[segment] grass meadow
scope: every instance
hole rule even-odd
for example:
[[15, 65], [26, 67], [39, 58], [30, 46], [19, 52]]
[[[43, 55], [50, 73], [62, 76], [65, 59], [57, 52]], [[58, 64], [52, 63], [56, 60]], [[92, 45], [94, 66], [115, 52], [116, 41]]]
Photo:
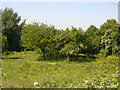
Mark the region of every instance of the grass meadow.
[[47, 60], [43, 61], [44, 60], [38, 61], [38, 58], [40, 56], [33, 51], [28, 51], [24, 52], [13, 52], [8, 55], [3, 55], [2, 58], [2, 87], [5, 88], [118, 88], [118, 57], [113, 56], [109, 56], [105, 58], [94, 58], [96, 59], [86, 57], [84, 56], [80, 56], [70, 61], [66, 61], [66, 58], [58, 58], [52, 59], [54, 58], [48, 58]]

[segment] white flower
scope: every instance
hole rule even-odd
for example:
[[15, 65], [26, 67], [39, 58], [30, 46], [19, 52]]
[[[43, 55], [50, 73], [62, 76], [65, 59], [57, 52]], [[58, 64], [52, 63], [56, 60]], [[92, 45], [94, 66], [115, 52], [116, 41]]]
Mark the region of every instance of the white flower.
[[112, 85], [112, 88], [116, 88], [116, 86], [114, 85]]
[[34, 86], [38, 85], [38, 82], [34, 82]]
[[86, 83], [88, 83], [87, 79], [85, 82]]
[[84, 84], [81, 86], [86, 86]]
[[101, 89], [103, 86], [100, 86]]

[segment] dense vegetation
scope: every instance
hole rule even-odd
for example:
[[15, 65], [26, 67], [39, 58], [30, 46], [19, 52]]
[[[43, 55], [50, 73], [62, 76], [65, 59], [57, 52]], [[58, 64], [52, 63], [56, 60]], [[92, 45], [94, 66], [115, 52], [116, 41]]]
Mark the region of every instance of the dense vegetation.
[[[88, 87], [99, 88], [100, 86], [107, 87], [118, 87], [118, 75], [117, 77], [118, 71], [117, 72], [118, 64], [118, 57], [120, 53], [120, 30], [118, 29], [119, 25], [115, 19], [109, 19], [102, 25], [98, 28], [93, 25], [90, 26], [86, 31], [81, 28], [77, 28], [73, 26], [64, 30], [56, 29], [55, 26], [42, 23], [36, 22], [29, 24], [25, 24], [25, 20], [20, 24], [21, 16], [18, 16], [18, 13], [14, 12], [13, 9], [6, 8], [3, 10], [1, 10], [2, 16], [2, 20], [0, 21], [2, 25], [2, 36], [3, 70], [3, 74], [2, 72], [3, 80], [3, 87], [34, 87], [32, 82], [39, 80], [37, 87], [69, 87], [84, 87], [82, 88]], [[85, 82], [83, 81], [83, 77], [87, 81]], [[48, 82], [46, 77], [49, 77]], [[40, 75], [42, 78], [38, 79]], [[37, 54], [33, 53], [37, 51]], [[15, 81], [12, 84], [11, 81]], [[32, 79], [29, 81], [30, 77]], [[56, 73], [61, 72], [58, 74]]]
[[3, 9], [5, 10], [1, 10], [2, 14], [2, 21], [1, 20], [0, 22], [2, 22], [2, 34], [3, 38], [2, 37], [3, 45], [3, 52], [7, 50], [10, 51], [20, 51], [21, 47], [20, 46], [20, 42], [21, 30], [24, 24], [25, 24], [25, 20], [21, 23], [20, 24], [21, 18], [22, 17], [17, 15], [19, 14], [15, 12], [10, 8], [11, 9], [8, 8]]
[[102, 25], [101, 25], [99, 29], [92, 25], [85, 31], [81, 28], [77, 29], [76, 27], [71, 26], [71, 29], [67, 28], [65, 29], [67, 30], [59, 30], [55, 29], [55, 26], [49, 25], [42, 23], [35, 22], [31, 24], [25, 24], [25, 20], [21, 23], [19, 23], [21, 19], [21, 17], [15, 12], [10, 8], [4, 8], [6, 9], [2, 10], [2, 33], [3, 37], [2, 38], [3, 52], [10, 51], [19, 51], [28, 49], [30, 50], [34, 50], [39, 49], [42, 51], [43, 55], [43, 58], [45, 61], [46, 57], [44, 56], [54, 55], [52, 56], [66, 55], [68, 62], [71, 55], [85, 54], [89, 56], [92, 55], [100, 53], [105, 56], [110, 55], [119, 55], [120, 51], [120, 32], [118, 29], [118, 24], [115, 19], [107, 20], [107, 22]]

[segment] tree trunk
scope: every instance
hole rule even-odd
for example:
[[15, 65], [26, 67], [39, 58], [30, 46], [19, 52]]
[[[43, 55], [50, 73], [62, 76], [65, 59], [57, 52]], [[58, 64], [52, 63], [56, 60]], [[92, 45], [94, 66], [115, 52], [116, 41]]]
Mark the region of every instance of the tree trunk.
[[70, 61], [70, 54], [68, 50], [67, 55], [67, 61]]
[[42, 50], [43, 54], [43, 60], [46, 60], [45, 55], [45, 50]]

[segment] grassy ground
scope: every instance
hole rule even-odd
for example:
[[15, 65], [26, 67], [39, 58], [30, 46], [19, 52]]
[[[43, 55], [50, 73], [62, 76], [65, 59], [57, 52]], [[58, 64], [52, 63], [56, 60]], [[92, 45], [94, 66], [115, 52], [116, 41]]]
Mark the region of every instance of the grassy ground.
[[56, 61], [56, 59], [52, 60], [51, 59], [44, 61], [37, 61], [38, 55], [37, 56], [34, 52], [28, 51], [30, 52], [18, 52], [12, 53], [8, 55], [3, 55], [2, 58], [2, 87], [7, 88], [88, 88], [86, 87], [93, 88], [117, 88], [118, 86], [118, 57], [110, 56], [106, 57], [108, 58], [100, 59], [93, 59], [82, 57], [77, 58], [77, 60], [75, 61], [70, 61], [68, 62], [64, 59], [59, 59], [59, 61]]

